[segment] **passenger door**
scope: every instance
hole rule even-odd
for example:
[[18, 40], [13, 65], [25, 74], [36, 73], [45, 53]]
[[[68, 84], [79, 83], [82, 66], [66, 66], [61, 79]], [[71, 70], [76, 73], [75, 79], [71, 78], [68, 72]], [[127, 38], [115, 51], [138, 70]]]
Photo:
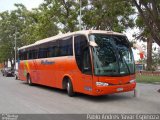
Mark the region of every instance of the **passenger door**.
[[84, 88], [85, 92], [89, 93], [92, 92], [92, 71], [91, 64], [90, 51], [89, 47], [85, 47], [87, 48], [84, 48], [82, 58], [82, 79], [84, 83]]
[[76, 70], [75, 78], [76, 82], [76, 85], [77, 91], [84, 93], [89, 93], [87, 94], [91, 93], [92, 89], [92, 71], [91, 67], [90, 50], [88, 44], [88, 42], [86, 36], [82, 35], [77, 35], [76, 37], [75, 35], [74, 42], [75, 47], [74, 45], [75, 55], [76, 63], [79, 70]]

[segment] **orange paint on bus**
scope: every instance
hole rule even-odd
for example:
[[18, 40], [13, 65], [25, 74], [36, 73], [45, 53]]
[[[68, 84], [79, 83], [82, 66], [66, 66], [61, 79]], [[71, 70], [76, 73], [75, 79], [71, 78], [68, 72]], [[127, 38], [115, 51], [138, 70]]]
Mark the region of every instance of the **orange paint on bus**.
[[[62, 56], [46, 58], [38, 58], [34, 59], [20, 60], [19, 67], [19, 76], [20, 80], [26, 81], [27, 79], [27, 74], [29, 74], [33, 83], [44, 85], [56, 88], [64, 89], [63, 85], [64, 83], [65, 78], [69, 78], [71, 80], [73, 87], [73, 91], [90, 95], [96, 96], [115, 93], [131, 91], [135, 89], [136, 85], [136, 82], [134, 81], [131, 82], [131, 80], [135, 80], [135, 74], [130, 74], [121, 76], [111, 76], [95, 75], [94, 72], [94, 68], [92, 54], [91, 56], [92, 74], [84, 74], [78, 67], [76, 61], [74, 47], [74, 38], [73, 40], [73, 55], [69, 56]], [[97, 84], [96, 82], [108, 83], [108, 86], [95, 85]], [[80, 34], [80, 35], [83, 33], [74, 33], [67, 35], [64, 37], [72, 36]], [[21, 47], [20, 50], [28, 49], [27, 47], [25, 48]], [[108, 34], [106, 32], [106, 30], [104, 34]], [[55, 39], [60, 39], [61, 37], [57, 38]], [[91, 31], [89, 31], [90, 35]], [[97, 33], [97, 31], [94, 32]], [[89, 51], [92, 52], [92, 50]]]

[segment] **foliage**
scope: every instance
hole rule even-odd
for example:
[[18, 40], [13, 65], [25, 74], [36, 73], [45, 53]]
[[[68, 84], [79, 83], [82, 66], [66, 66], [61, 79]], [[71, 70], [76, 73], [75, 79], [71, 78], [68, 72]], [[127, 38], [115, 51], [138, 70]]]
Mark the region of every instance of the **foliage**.
[[153, 61], [152, 65], [155, 70], [157, 69], [157, 66], [160, 66], [160, 48], [156, 51], [158, 52], [153, 52], [152, 59], [153, 57], [153, 60], [152, 63]]
[[[78, 19], [77, 21], [79, 7], [78, 6], [78, 2], [77, 2], [74, 0], [45, 0], [45, 2], [41, 4], [40, 8], [39, 9], [43, 14], [43, 12], [51, 18], [51, 21], [54, 21], [57, 25], [59, 31], [64, 32], [72, 32], [78, 30]], [[42, 16], [42, 18], [45, 18], [45, 16]], [[46, 20], [43, 21], [46, 22]]]
[[83, 7], [84, 10], [82, 11], [83, 17], [82, 16], [84, 27], [87, 29], [107, 30], [121, 32], [125, 31], [128, 27], [134, 27], [133, 20], [131, 17], [135, 12], [133, 8], [131, 6], [130, 2], [128, 2], [124, 0], [95, 0], [97, 1], [90, 0], [87, 5]]
[[[140, 31], [139, 33], [134, 34], [134, 36], [137, 40], [145, 42], [147, 42], [147, 54], [145, 59], [144, 57], [143, 63], [145, 62], [147, 66], [145, 70], [151, 70], [152, 68], [152, 41], [150, 41], [151, 36], [150, 32], [148, 28], [145, 24], [143, 19], [141, 15], [138, 13], [137, 18], [135, 22], [136, 23], [136, 27], [138, 27]], [[146, 13], [144, 14], [148, 14], [148, 12], [146, 10], [142, 11]]]
[[[146, 30], [150, 33], [155, 42], [160, 46], [160, 1], [158, 0], [132, 0], [132, 1], [137, 9], [141, 18], [140, 19], [138, 22], [143, 24], [142, 25], [140, 26], [142, 26], [143, 29], [143, 25], [145, 25], [145, 28], [147, 28]], [[142, 21], [144, 22], [141, 22]]]
[[[78, 0], [45, 0], [39, 7], [31, 10], [27, 10], [23, 4], [15, 4], [16, 9], [11, 11], [7, 11], [0, 13], [0, 52], [0, 62], [8, 60], [12, 61], [14, 57], [14, 46], [15, 34], [17, 39], [17, 47], [19, 47], [33, 43], [38, 40], [53, 36], [61, 32], [63, 33], [76, 31], [79, 29], [79, 25], [80, 1]], [[135, 13], [131, 3], [124, 0], [95, 0], [97, 1], [89, 0], [81, 0], [82, 4], [82, 21], [83, 29], [94, 29], [109, 30], [113, 31], [122, 32], [129, 27], [134, 27], [133, 20], [131, 15]]]
[[0, 18], [0, 44], [1, 42], [0, 47], [0, 51], [1, 51], [0, 55], [1, 53], [0, 59], [1, 57], [0, 61], [3, 61], [7, 58], [11, 60], [12, 60], [12, 59], [14, 55], [14, 45], [15, 29], [16, 24], [17, 26], [18, 21], [16, 21], [16, 18], [14, 12], [9, 13], [8, 11], [1, 13], [0, 16], [1, 20]]

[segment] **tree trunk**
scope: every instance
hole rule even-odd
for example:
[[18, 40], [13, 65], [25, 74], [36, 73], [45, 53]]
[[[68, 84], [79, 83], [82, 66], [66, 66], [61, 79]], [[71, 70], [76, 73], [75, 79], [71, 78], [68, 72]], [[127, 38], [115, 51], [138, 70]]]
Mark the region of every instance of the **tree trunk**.
[[[142, 18], [146, 26], [148, 27], [149, 31], [151, 34], [155, 42], [160, 46], [160, 36], [159, 34], [160, 30], [160, 26], [158, 18], [158, 16], [155, 17], [158, 19], [154, 20], [154, 18], [151, 13], [152, 9], [148, 8], [145, 7], [147, 7], [146, 4], [147, 2], [145, 0], [141, 1], [143, 0], [132, 0], [132, 1], [136, 7], [139, 13], [139, 14]], [[154, 11], [153, 11], [154, 15], [157, 11], [158, 8], [157, 7], [152, 10], [157, 10], [156, 11], [156, 12]], [[154, 4], [155, 7], [155, 4], [158, 0], [155, 2], [155, 0], [151, 2], [153, 3], [151, 4]], [[138, 2], [139, 1], [142, 3], [138, 4]], [[147, 16], [146, 12], [147, 10], [148, 14]], [[153, 9], [153, 6], [152, 7]]]
[[8, 64], [7, 60], [4, 60], [4, 67], [7, 67], [8, 65]]
[[14, 62], [12, 58], [9, 59], [9, 60], [11, 64], [11, 68], [14, 69]]
[[149, 37], [147, 40], [147, 70], [150, 70], [148, 71], [152, 70], [152, 41], [153, 41], [152, 37]]

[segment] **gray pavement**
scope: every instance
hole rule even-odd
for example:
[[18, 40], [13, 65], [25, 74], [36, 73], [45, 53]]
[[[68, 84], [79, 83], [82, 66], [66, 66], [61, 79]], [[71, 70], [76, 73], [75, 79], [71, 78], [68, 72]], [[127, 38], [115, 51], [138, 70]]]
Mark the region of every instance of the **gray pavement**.
[[3, 77], [0, 73], [0, 113], [15, 113], [13, 114], [22, 113], [26, 114], [33, 113], [43, 114], [54, 113], [79, 113], [77, 114], [84, 113], [106, 113], [104, 114], [113, 113], [160, 113], [160, 93], [157, 92], [160, 87], [160, 85], [144, 84], [137, 84], [138, 96], [139, 97], [133, 97], [133, 92], [124, 93], [94, 97], [86, 95], [80, 94], [76, 94], [76, 96], [74, 97], [68, 97], [65, 91], [48, 87], [38, 85], [34, 86], [28, 86], [25, 82], [13, 79], [15, 78], [13, 77]]

